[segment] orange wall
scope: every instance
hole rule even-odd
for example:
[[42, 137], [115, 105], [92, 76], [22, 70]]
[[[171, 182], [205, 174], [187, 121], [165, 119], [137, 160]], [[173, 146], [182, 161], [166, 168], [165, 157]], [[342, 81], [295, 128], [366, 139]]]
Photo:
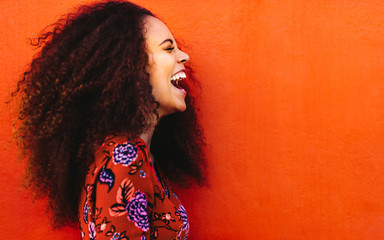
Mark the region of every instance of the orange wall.
[[[211, 188], [179, 190], [179, 194], [188, 211], [191, 223], [191, 239], [384, 239], [384, 5], [383, 1], [340, 0], [336, 1], [265, 0], [251, 1], [216, 0], [172, 1], [139, 0], [135, 2], [147, 7], [164, 19], [178, 38], [184, 40], [196, 71], [202, 82], [203, 92], [201, 102], [203, 123], [210, 146], [209, 154]], [[78, 239], [77, 231], [69, 229], [54, 231], [49, 228], [43, 201], [32, 202], [29, 194], [19, 187], [23, 168], [16, 158], [16, 147], [10, 142], [11, 130], [11, 117], [15, 109], [13, 104], [8, 108], [3, 104], [0, 108], [0, 149], [2, 158], [0, 172], [0, 239]], [[20, 0], [9, 1], [1, 0], [0, 5], [1, 34], [0, 39], [0, 101], [4, 102], [33, 53], [25, 39], [35, 36], [46, 25], [82, 1]]]

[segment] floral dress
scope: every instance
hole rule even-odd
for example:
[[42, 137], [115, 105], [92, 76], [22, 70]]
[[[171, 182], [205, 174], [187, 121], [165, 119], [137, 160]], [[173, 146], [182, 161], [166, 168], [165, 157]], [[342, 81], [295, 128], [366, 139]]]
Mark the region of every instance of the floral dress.
[[94, 240], [108, 239], [141, 240], [156, 239], [163, 240], [167, 239], [183, 240], [187, 238], [189, 229], [188, 218], [185, 210], [161, 173], [157, 175], [155, 170], [151, 163], [145, 142], [141, 139], [132, 139], [120, 136], [113, 136], [106, 139], [96, 153], [94, 163], [89, 167], [79, 205], [79, 216], [81, 239]]

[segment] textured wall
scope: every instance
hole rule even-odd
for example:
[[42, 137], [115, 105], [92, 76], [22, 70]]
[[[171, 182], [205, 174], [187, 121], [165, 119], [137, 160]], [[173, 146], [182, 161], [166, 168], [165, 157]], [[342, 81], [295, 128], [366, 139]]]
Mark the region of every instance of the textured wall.
[[[384, 2], [348, 0], [328, 1], [273, 0], [245, 1], [223, 0], [167, 1], [143, 0], [137, 2], [147, 7], [164, 19], [177, 38], [184, 40], [203, 88], [201, 111], [209, 145], [211, 188], [179, 190], [179, 194], [188, 211], [191, 223], [191, 239], [384, 239], [384, 69]], [[0, 173], [0, 239], [77, 239], [77, 231], [69, 229], [54, 231], [49, 228], [43, 201], [31, 202], [31, 196], [20, 187], [23, 164], [16, 159], [16, 147], [10, 142], [12, 119], [15, 106], [2, 104], [0, 123], [1, 164]], [[0, 101], [4, 102], [16, 83], [18, 77], [33, 54], [25, 39], [35, 36], [46, 25], [82, 1], [16, 0], [0, 2], [1, 35], [0, 40]]]

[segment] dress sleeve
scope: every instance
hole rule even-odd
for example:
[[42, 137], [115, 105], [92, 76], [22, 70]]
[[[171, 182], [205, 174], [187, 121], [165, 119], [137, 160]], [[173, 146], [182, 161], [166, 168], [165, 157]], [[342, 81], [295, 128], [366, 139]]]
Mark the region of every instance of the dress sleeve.
[[154, 199], [153, 192], [153, 185], [150, 176], [153, 169], [150, 165], [148, 151], [145, 144], [142, 140], [134, 141], [120, 141], [116, 139], [112, 141], [106, 142], [97, 158], [101, 158], [101, 166], [96, 177], [95, 192], [95, 229], [97, 233], [97, 239], [120, 239], [139, 240], [150, 239], [150, 232], [149, 217], [151, 214]]

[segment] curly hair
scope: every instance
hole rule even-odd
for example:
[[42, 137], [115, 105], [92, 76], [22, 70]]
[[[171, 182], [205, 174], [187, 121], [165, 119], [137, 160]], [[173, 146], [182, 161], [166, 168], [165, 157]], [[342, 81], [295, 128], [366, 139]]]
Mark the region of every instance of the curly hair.
[[[63, 16], [56, 22], [45, 29], [31, 44], [41, 50], [34, 57], [29, 68], [18, 83], [16, 93], [22, 95], [19, 116], [20, 126], [17, 130], [18, 140], [28, 157], [26, 173], [27, 185], [39, 196], [48, 196], [54, 227], [72, 225], [78, 221], [78, 204], [88, 166], [94, 161], [94, 150], [109, 135], [115, 133], [138, 136], [147, 130], [158, 116], [155, 111], [159, 105], [152, 96], [152, 88], [149, 82], [149, 75], [146, 69], [148, 62], [145, 39], [143, 35], [143, 19], [147, 16], [154, 16], [151, 12], [134, 4], [123, 1], [107, 1], [79, 7], [77, 11]], [[170, 179], [185, 186], [194, 181], [203, 186], [204, 180], [205, 155], [203, 149], [205, 142], [202, 129], [198, 123], [193, 97], [186, 96], [187, 111], [161, 118], [153, 135], [151, 143], [151, 152], [155, 157], [159, 167]]]

